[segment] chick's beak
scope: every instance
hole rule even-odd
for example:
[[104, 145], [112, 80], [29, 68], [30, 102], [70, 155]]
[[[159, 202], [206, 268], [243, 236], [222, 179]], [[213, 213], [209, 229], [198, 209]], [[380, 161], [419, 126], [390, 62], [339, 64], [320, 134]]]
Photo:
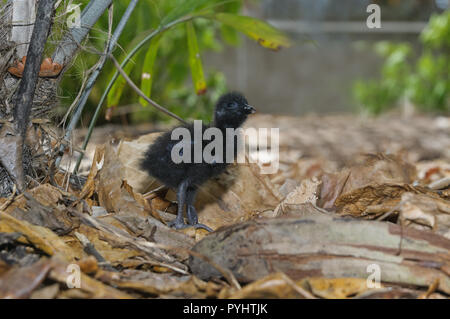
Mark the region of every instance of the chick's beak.
[[244, 109], [247, 114], [252, 114], [256, 112], [255, 108], [250, 105], [246, 104], [245, 103]]

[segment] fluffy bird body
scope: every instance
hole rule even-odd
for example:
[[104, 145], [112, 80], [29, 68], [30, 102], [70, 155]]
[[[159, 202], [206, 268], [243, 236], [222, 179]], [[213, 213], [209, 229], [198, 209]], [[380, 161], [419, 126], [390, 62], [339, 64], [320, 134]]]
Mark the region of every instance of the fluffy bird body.
[[[197, 213], [193, 204], [198, 187], [209, 179], [222, 173], [226, 168], [229, 163], [226, 162], [226, 129], [229, 128], [237, 129], [244, 123], [248, 115], [255, 112], [254, 108], [250, 106], [243, 95], [235, 92], [231, 92], [220, 97], [216, 105], [214, 115], [214, 121], [209, 125], [202, 124], [201, 137], [207, 128], [217, 128], [221, 130], [224, 138], [222, 142], [223, 150], [223, 161], [209, 163], [204, 160], [202, 155], [200, 162], [194, 162], [194, 152], [199, 148], [196, 144], [194, 124], [189, 124], [176, 127], [164, 133], [159, 137], [155, 141], [148, 149], [141, 163], [141, 167], [154, 177], [167, 186], [172, 188], [177, 191], [178, 210], [176, 219], [168, 225], [178, 229], [189, 227], [202, 228], [212, 231], [208, 226], [198, 223]], [[190, 161], [178, 163], [174, 162], [172, 156], [172, 150], [182, 139], [172, 139], [172, 134], [173, 130], [178, 128], [184, 128], [188, 130], [191, 138], [190, 145]], [[200, 149], [202, 150], [212, 141], [201, 138], [199, 143], [202, 144]], [[183, 207], [186, 206], [188, 224], [184, 224], [183, 213]], [[233, 157], [236, 157], [236, 142], [235, 144]]]
[[[199, 163], [194, 163], [194, 152], [195, 142], [192, 140], [190, 152], [190, 163], [183, 162], [179, 163], [175, 163], [172, 159], [172, 150], [175, 145], [181, 141], [181, 139], [171, 139], [173, 129], [158, 137], [148, 150], [144, 159], [142, 165], [151, 175], [167, 186], [176, 189], [182, 181], [187, 178], [191, 180], [190, 185], [198, 187], [212, 177], [221, 174], [225, 169], [228, 163], [207, 163], [203, 160]], [[194, 139], [194, 125], [191, 124], [175, 127], [178, 128], [185, 128], [190, 132], [190, 136]], [[203, 149], [211, 141], [201, 139]], [[202, 137], [205, 130], [212, 126], [202, 125]]]

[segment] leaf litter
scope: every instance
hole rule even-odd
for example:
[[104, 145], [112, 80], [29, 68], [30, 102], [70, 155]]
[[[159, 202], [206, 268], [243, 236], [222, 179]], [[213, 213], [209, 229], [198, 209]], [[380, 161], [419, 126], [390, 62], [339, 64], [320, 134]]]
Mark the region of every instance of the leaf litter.
[[[201, 187], [196, 204], [200, 221], [216, 230], [210, 234], [203, 230], [186, 229], [178, 232], [165, 225], [176, 216], [175, 194], [141, 171], [138, 164], [142, 154], [159, 133], [143, 134], [134, 139], [124, 138], [116, 146], [108, 142], [96, 146], [83, 188], [68, 185], [61, 173], [21, 194], [0, 199], [0, 298], [348, 298], [448, 298], [450, 294], [450, 152], [450, 126], [433, 127], [434, 119], [422, 117], [405, 120], [398, 118], [363, 120], [342, 116], [292, 118], [262, 115], [250, 121], [249, 127], [280, 127], [280, 171], [271, 175], [261, 175], [256, 164], [233, 165], [222, 175]], [[379, 268], [381, 282], [371, 285], [368, 279], [374, 266]], [[79, 269], [79, 288], [69, 288], [74, 282], [73, 269]]]

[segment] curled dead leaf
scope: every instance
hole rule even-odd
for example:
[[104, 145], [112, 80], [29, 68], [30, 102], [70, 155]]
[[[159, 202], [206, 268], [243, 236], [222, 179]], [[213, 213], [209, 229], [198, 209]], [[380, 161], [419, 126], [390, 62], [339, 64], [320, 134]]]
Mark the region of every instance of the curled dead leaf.
[[[44, 59], [40, 67], [39, 73], [39, 77], [54, 77], [58, 76], [62, 69], [61, 65], [57, 63], [52, 61], [50, 57]], [[8, 68], [8, 72], [20, 78], [22, 77], [26, 62], [26, 56], [23, 56], [21, 60], [16, 60], [12, 67]]]
[[52, 61], [52, 58], [49, 57], [44, 59], [40, 67], [39, 76], [40, 77], [54, 77], [58, 76], [62, 69], [61, 65], [57, 63]]
[[424, 194], [420, 194], [408, 192], [402, 195], [398, 209], [400, 213], [400, 218], [402, 225], [414, 227], [420, 229], [427, 229], [432, 230], [450, 239], [450, 205], [448, 201], [435, 197]]
[[298, 205], [308, 203], [315, 205], [317, 200], [319, 187], [321, 182], [316, 179], [311, 180], [303, 180], [300, 186], [296, 187], [292, 192], [288, 194], [284, 200], [275, 208], [274, 213], [274, 217], [280, 216], [286, 211], [287, 206], [294, 205]]
[[[371, 289], [367, 285], [367, 279], [363, 278], [317, 278], [313, 277], [311, 278], [307, 278], [300, 281], [300, 285], [306, 289], [309, 289], [315, 295], [323, 298], [330, 299], [345, 299], [349, 298], [354, 297]], [[381, 285], [376, 289], [381, 289], [384, 287]]]
[[283, 273], [273, 273], [275, 274], [270, 274], [262, 278], [247, 285], [240, 290], [234, 292], [229, 290], [222, 290], [221, 294], [221, 298], [236, 299], [272, 299], [276, 298], [287, 299], [314, 299], [315, 297], [308, 291], [303, 288], [297, 283], [294, 282]]
[[320, 195], [319, 206], [328, 209], [335, 208], [335, 203], [339, 197], [358, 189], [361, 189], [367, 186], [391, 183], [399, 183], [408, 184], [412, 183], [416, 175], [416, 171], [414, 166], [404, 161], [398, 156], [379, 154], [368, 154], [363, 159], [362, 163], [343, 170], [336, 174], [324, 174], [322, 178], [322, 187]]
[[16, 76], [17, 77], [21, 78], [23, 73], [26, 61], [26, 56], [23, 56], [21, 60], [16, 60], [14, 63], [14, 65], [8, 68], [8, 72]]

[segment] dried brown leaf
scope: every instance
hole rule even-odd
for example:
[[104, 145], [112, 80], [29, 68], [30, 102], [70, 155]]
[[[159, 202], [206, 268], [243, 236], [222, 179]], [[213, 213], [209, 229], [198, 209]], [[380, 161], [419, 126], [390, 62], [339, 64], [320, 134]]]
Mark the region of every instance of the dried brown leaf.
[[334, 208], [335, 202], [340, 196], [365, 187], [371, 185], [399, 183], [407, 184], [412, 183], [416, 175], [415, 167], [404, 161], [400, 157], [381, 154], [372, 155], [370, 154], [365, 156], [364, 161], [360, 164], [351, 167], [336, 174], [325, 174], [322, 178], [322, 188], [320, 197], [319, 206], [327, 209]]
[[0, 299], [7, 299], [26, 298], [43, 282], [51, 268], [52, 264], [50, 260], [46, 258], [42, 258], [41, 260], [29, 266], [23, 267], [14, 267], [5, 273], [0, 278]]
[[233, 292], [223, 291], [221, 292], [222, 298], [237, 299], [272, 299], [276, 298], [285, 299], [302, 299], [306, 298], [311, 299], [315, 298], [309, 292], [305, 290], [299, 285], [293, 282], [283, 273], [274, 273], [249, 284], [242, 288], [241, 290]]
[[50, 255], [58, 254], [62, 255], [65, 260], [69, 261], [73, 261], [77, 256], [75, 252], [59, 237], [49, 229], [44, 227], [32, 225], [26, 221], [22, 221], [6, 214], [2, 213], [0, 216], [0, 232], [16, 232], [22, 234], [22, 237], [17, 240], [21, 242], [30, 244]]
[[[350, 298], [370, 290], [367, 285], [367, 279], [361, 278], [307, 278], [300, 281], [300, 285], [306, 289], [310, 289], [313, 294], [320, 297], [328, 299], [343, 299]], [[380, 288], [384, 287], [380, 285]]]
[[412, 193], [408, 192], [403, 194], [398, 209], [400, 213], [400, 220], [402, 221], [402, 225], [414, 227], [420, 229], [430, 229], [450, 239], [450, 203], [447, 201], [436, 197], [432, 197], [428, 195]]

